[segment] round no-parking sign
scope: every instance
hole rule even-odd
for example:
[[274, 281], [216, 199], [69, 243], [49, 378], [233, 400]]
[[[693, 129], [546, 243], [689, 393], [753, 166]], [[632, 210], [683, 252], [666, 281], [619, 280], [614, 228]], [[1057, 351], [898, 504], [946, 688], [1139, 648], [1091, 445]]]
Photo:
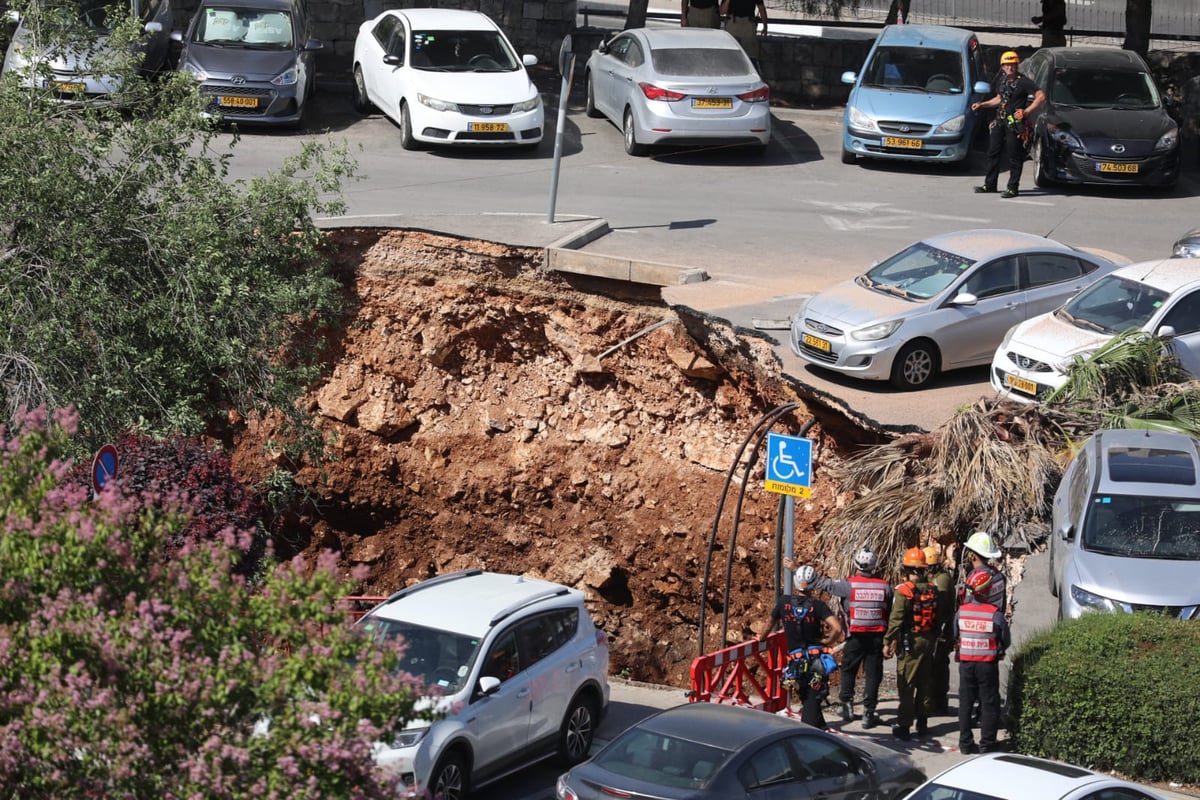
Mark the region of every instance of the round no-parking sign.
[[97, 494], [116, 476], [118, 465], [118, 457], [116, 447], [110, 444], [106, 444], [100, 448], [93, 460], [92, 471], [92, 487]]

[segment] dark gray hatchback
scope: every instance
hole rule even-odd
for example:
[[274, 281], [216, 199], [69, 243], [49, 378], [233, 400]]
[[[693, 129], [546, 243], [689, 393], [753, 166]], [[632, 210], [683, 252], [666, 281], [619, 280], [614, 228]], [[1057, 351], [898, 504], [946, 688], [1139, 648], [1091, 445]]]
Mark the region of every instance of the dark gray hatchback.
[[202, 0], [184, 35], [172, 34], [183, 43], [178, 68], [190, 74], [199, 82], [201, 94], [208, 100], [206, 112], [224, 121], [282, 125], [301, 125], [307, 101], [314, 94], [316, 82], [315, 53], [323, 44], [310, 36], [308, 18], [304, 4], [293, 0]]

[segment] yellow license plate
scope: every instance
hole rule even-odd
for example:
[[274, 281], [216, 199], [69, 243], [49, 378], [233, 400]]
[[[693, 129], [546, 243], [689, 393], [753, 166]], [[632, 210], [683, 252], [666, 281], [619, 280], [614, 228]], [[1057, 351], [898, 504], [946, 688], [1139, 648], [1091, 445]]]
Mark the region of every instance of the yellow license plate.
[[1009, 374], [1005, 374], [1005, 385], [1010, 388], [1013, 388], [1030, 395], [1036, 395], [1037, 388], [1034, 382]]
[[732, 109], [733, 105], [732, 98], [724, 97], [719, 98], [692, 98], [692, 107], [698, 109]]
[[83, 83], [52, 81], [51, 86], [54, 90], [62, 93], [75, 94], [83, 94], [87, 86]]
[[1135, 163], [1116, 163], [1102, 162], [1097, 165], [1098, 172], [1130, 174], [1136, 174], [1139, 170], [1139, 165]]
[[218, 105], [224, 107], [249, 108], [256, 108], [259, 103], [258, 99], [253, 97], [229, 96], [218, 96]]
[[803, 341], [806, 345], [825, 352], [831, 352], [831, 345], [829, 341], [807, 334], [803, 334]]
[[906, 149], [920, 149], [924, 146], [922, 140], [918, 139], [891, 137], [884, 137], [883, 144], [886, 147]]
[[509, 127], [508, 123], [482, 122], [469, 123], [468, 130], [472, 132], [509, 132]]

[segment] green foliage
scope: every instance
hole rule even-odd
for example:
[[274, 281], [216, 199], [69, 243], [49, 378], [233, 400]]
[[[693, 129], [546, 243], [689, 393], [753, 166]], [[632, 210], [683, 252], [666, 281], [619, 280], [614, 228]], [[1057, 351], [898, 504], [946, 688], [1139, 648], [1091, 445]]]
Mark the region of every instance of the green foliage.
[[[120, 81], [119, 103], [58, 104], [46, 90], [22, 88], [19, 75], [7, 73], [0, 82], [0, 286], [0, 419], [12, 419], [19, 408], [76, 406], [82, 418], [84, 439], [92, 447], [127, 430], [196, 434], [225, 418], [230, 408], [244, 413], [271, 406], [295, 416], [294, 397], [315, 375], [324, 327], [338, 304], [340, 288], [325, 264], [313, 213], [337, 213], [341, 204], [329, 200], [355, 168], [345, 149], [308, 140], [277, 169], [257, 178], [232, 180], [228, 170], [238, 135], [226, 135], [201, 114], [202, 103], [192, 79], [179, 72], [152, 80], [137, 73], [137, 59], [115, 58], [108, 65]], [[129, 41], [139, 33], [129, 15], [119, 29]], [[73, 37], [48, 25], [46, 36]]]
[[87, 796], [125, 798], [380, 798], [397, 796], [396, 778], [379, 774], [371, 756], [372, 743], [388, 737], [413, 715], [414, 695], [398, 665], [398, 648], [360, 636], [337, 609], [346, 594], [330, 555], [313, 571], [291, 563], [269, 573], [255, 593], [230, 569], [240, 554], [232, 542], [186, 544], [165, 564], [160, 557], [165, 542], [187, 525], [188, 509], [166, 505], [154, 510], [108, 490], [94, 503], [76, 485], [61, 483], [71, 466], [60, 459], [75, 419], [36, 413], [19, 421], [24, 429], [11, 441], [0, 431], [0, 798], [42, 799]]
[[1068, 620], [1028, 641], [1014, 660], [1009, 689], [1010, 729], [1017, 752], [1048, 757], [1147, 780], [1200, 782], [1200, 763], [1194, 753], [1192, 727], [1200, 712], [1200, 698], [1194, 689], [1200, 672], [1200, 630], [1195, 623], [1152, 614], [1089, 614], [1077, 620]]

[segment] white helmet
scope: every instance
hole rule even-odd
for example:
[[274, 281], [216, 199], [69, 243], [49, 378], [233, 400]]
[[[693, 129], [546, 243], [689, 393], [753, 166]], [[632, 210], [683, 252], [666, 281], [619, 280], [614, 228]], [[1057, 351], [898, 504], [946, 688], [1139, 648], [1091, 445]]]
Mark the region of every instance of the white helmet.
[[965, 544], [966, 548], [976, 553], [983, 558], [997, 558], [1001, 556], [1001, 552], [997, 547], [989, 533], [985, 531], [977, 531], [970, 536]]
[[797, 591], [807, 591], [808, 587], [817, 579], [817, 571], [812, 565], [802, 565], [795, 570], [794, 575], [795, 583]]
[[855, 567], [861, 571], [870, 573], [875, 571], [878, 564], [878, 560], [876, 554], [865, 545], [854, 557], [853, 562]]

